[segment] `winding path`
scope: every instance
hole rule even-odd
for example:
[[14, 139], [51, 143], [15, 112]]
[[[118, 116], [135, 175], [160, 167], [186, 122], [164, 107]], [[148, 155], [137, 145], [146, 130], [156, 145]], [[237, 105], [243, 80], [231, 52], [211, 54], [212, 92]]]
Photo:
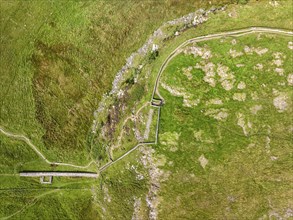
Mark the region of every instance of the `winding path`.
[[[215, 39], [218, 39], [222, 37], [233, 36], [237, 37], [253, 33], [269, 33], [282, 35], [293, 36], [293, 30], [287, 30], [274, 28], [264, 27], [251, 27], [247, 28], [231, 31], [224, 32], [202, 36], [197, 37], [187, 40], [181, 44], [172, 52], [170, 54], [165, 60], [161, 66], [158, 73], [155, 83], [152, 95], [152, 99], [150, 103], [154, 100], [156, 94], [164, 104], [164, 98], [160, 95], [158, 87], [161, 75], [170, 61], [179, 53], [181, 48], [191, 43], [198, 42]], [[40, 151], [28, 138], [23, 135], [19, 135], [11, 133], [7, 131], [0, 127], [0, 132], [9, 137], [16, 139], [21, 140], [27, 143], [45, 162], [51, 165], [55, 165], [66, 166], [83, 169], [87, 168], [92, 164], [97, 162], [92, 161], [88, 164], [84, 166], [77, 165], [66, 163], [56, 162], [52, 162], [47, 159]], [[129, 154], [138, 148], [139, 146], [148, 144], [148, 145], [157, 143], [158, 129], [160, 117], [158, 117], [156, 132], [156, 141], [153, 143], [140, 143], [138, 144], [118, 158], [113, 161], [109, 162], [103, 166], [99, 168], [100, 173], [105, 170], [109, 167]], [[132, 117], [127, 117], [124, 123], [131, 118]], [[157, 106], [160, 112], [161, 106]], [[145, 108], [145, 105], [141, 106]]]
[[289, 36], [293, 36], [293, 31], [291, 30], [287, 30], [274, 28], [264, 27], [250, 27], [248, 28], [247, 28], [231, 31], [224, 32], [202, 36], [197, 37], [187, 40], [181, 44], [174, 50], [170, 54], [163, 63], [160, 68], [156, 79], [152, 95], [152, 100], [154, 99], [156, 94], [164, 103], [164, 98], [160, 95], [158, 87], [159, 85], [160, 78], [163, 72], [168, 64], [180, 51], [180, 49], [191, 43], [205, 41], [209, 40], [218, 39], [222, 37], [234, 36], [237, 37], [250, 34], [253, 33], [269, 33], [283, 35]]
[[81, 169], [85, 169], [89, 167], [91, 164], [96, 163], [95, 161], [91, 161], [91, 162], [84, 166], [77, 165], [68, 163], [56, 162], [52, 162], [47, 159], [43, 154], [26, 136], [22, 135], [14, 134], [5, 130], [1, 127], [0, 128], [0, 132], [9, 137], [19, 140], [21, 140], [27, 143], [47, 164], [54, 165], [67, 166]]

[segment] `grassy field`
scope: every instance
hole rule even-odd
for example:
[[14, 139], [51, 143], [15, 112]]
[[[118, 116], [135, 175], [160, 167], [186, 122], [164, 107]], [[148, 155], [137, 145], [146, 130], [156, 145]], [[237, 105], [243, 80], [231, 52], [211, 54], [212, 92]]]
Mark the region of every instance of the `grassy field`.
[[143, 2], [135, 1], [94, 1], [81, 2], [67, 1], [1, 1], [1, 90], [3, 94], [1, 98], [1, 108], [0, 125], [9, 130], [25, 134], [31, 138], [33, 142], [54, 159], [72, 162], [82, 162], [90, 159], [89, 154], [93, 146], [93, 138], [91, 134], [93, 115], [103, 94], [109, 90], [115, 74], [123, 65], [127, 57], [142, 44], [153, 31], [164, 22], [194, 10], [200, 6], [206, 6], [206, 3], [196, 3], [188, 1], [178, 3], [174, 1], [159, 2], [147, 1]]
[[[20, 188], [5, 190], [1, 190], [1, 217], [6, 217], [11, 216], [10, 219], [61, 219], [97, 219], [97, 212], [93, 201], [91, 185], [84, 181], [82, 183], [72, 184], [72, 179], [70, 185], [61, 187], [49, 188], [40, 187], [39, 183], [35, 183], [35, 190], [31, 184], [26, 187], [28, 188]], [[64, 184], [64, 179], [62, 181]]]
[[[146, 220], [153, 209], [147, 205], [146, 198], [150, 199], [158, 180], [151, 171], [161, 172], [157, 166], [164, 172], [173, 171], [167, 182], [160, 183], [159, 207], [159, 219], [177, 219], [182, 216], [193, 219], [220, 219], [224, 216], [229, 219], [245, 216], [252, 218], [277, 214], [285, 216], [288, 206], [289, 161], [291, 142], [286, 140], [292, 136], [284, 128], [290, 124], [289, 120], [282, 124], [285, 114], [290, 118], [289, 112], [277, 113], [275, 108], [266, 100], [276, 98], [269, 83], [292, 99], [292, 95], [284, 77], [272, 75], [274, 71], [273, 66], [267, 75], [258, 75], [257, 80], [246, 81], [246, 91], [258, 90], [262, 83], [267, 84], [260, 94], [262, 109], [257, 115], [249, 115], [254, 103], [247, 92], [245, 102], [240, 102], [217, 87], [206, 94], [204, 102], [216, 96], [226, 96], [231, 100], [224, 104], [231, 118], [220, 125], [211, 115], [200, 118], [192, 116], [203, 114], [200, 110], [207, 110], [206, 106], [189, 108], [182, 106], [183, 99], [172, 95], [160, 88], [168, 103], [163, 107], [160, 131], [160, 144], [153, 148], [157, 151], [146, 157], [155, 165], [143, 167], [142, 161], [148, 154], [146, 148], [139, 149], [111, 167], [96, 181], [76, 179], [56, 178], [53, 185], [47, 189], [36, 179], [26, 179], [4, 174], [16, 174], [21, 170], [70, 170], [65, 167], [49, 167], [24, 142], [13, 140], [0, 134], [1, 167], [0, 218], [14, 214], [11, 219], [51, 219], [131, 219], [134, 212]], [[102, 149], [107, 141], [95, 138], [91, 133], [93, 115], [103, 94], [110, 89], [113, 78], [130, 54], [143, 44], [149, 35], [164, 22], [193, 11], [199, 7], [208, 5], [208, 1], [169, 1], [99, 1], [95, 2], [53, 1], [1, 1], [1, 67], [0, 86], [1, 90], [0, 125], [9, 131], [28, 136], [50, 160], [75, 163], [82, 166], [93, 159], [100, 159], [107, 157]], [[174, 48], [187, 39], [201, 35], [251, 26], [265, 26], [292, 29], [292, 6], [289, 1], [282, 1], [277, 8], [264, 1], [252, 2], [247, 5], [230, 5], [226, 11], [213, 16], [203, 25], [186, 31], [177, 37], [158, 43], [160, 47], [159, 56], [146, 64], [139, 74], [138, 83], [134, 83], [124, 101], [127, 106], [126, 111], [119, 113], [120, 120], [111, 140], [116, 141], [124, 118], [132, 114], [130, 110], [137, 109], [150, 99], [154, 80], [161, 64]], [[292, 67], [285, 43], [288, 39], [265, 35], [259, 42], [251, 36], [243, 38], [233, 46], [234, 50], [242, 50], [245, 44], [271, 48], [260, 60], [266, 68], [272, 61], [272, 51], [277, 50], [287, 55], [282, 58], [286, 75]], [[225, 57], [223, 63], [236, 73], [237, 83], [249, 79], [240, 76], [245, 72], [245, 76], [253, 76], [255, 60], [251, 57], [251, 64], [239, 70], [227, 52], [232, 48], [229, 38], [221, 43], [214, 41], [203, 43], [219, 55], [212, 58], [212, 62], [218, 63]], [[178, 56], [167, 70], [172, 72], [172, 80], [164, 79], [170, 85], [176, 80], [176, 86], [181, 87], [186, 83], [188, 92], [193, 92], [203, 74], [200, 69], [192, 70], [194, 82], [189, 81], [188, 77], [171, 69], [200, 61], [187, 56]], [[241, 127], [237, 125], [238, 119], [235, 113], [243, 110], [244, 124], [249, 120], [253, 121], [252, 134], [260, 132], [259, 136], [249, 134], [249, 139], [245, 136]], [[119, 151], [118, 156], [131, 147], [129, 143], [137, 143], [132, 134]], [[205, 169], [200, 166], [198, 160], [202, 154], [209, 161]], [[269, 129], [257, 125], [271, 124], [270, 132], [278, 136], [268, 135]], [[237, 58], [239, 63], [247, 64], [243, 56]], [[268, 140], [267, 135], [270, 139], [270, 153], [265, 146]], [[139, 211], [135, 211], [136, 201], [141, 201]], [[205, 91], [205, 87], [196, 91], [198, 96]], [[230, 1], [210, 1], [223, 4]], [[288, 102], [288, 108], [292, 110], [292, 103]], [[93, 165], [89, 170], [97, 170]], [[202, 135], [200, 130], [206, 130]]]
[[[13, 133], [26, 135], [43, 153], [49, 160], [73, 163], [80, 165], [84, 165], [92, 159], [91, 155], [100, 156], [100, 142], [94, 142], [91, 133], [93, 115], [103, 94], [109, 90], [113, 79], [116, 73], [122, 66], [129, 55], [145, 42], [148, 36], [165, 21], [176, 18], [193, 11], [200, 7], [209, 5], [208, 3], [188, 1], [181, 2], [171, 1], [126, 1], [89, 1], [85, 2], [67, 1], [9, 1], [3, 0], [0, 5], [1, 35], [1, 67], [0, 86], [1, 90], [0, 105], [0, 126]], [[82, 198], [78, 199], [78, 193], [68, 194], [54, 193], [42, 196], [34, 203], [35, 194], [33, 192], [21, 193], [1, 191], [1, 207], [0, 217], [8, 216], [33, 201], [33, 205], [26, 208], [22, 212], [11, 217], [13, 219], [24, 219], [39, 218], [38, 213], [44, 212], [43, 219], [48, 219], [53, 214], [55, 219], [80, 219], [82, 215], [87, 219], [94, 219], [99, 218], [97, 212], [91, 215], [90, 200], [89, 192], [82, 193]], [[16, 174], [21, 170], [75, 170], [67, 167], [50, 167], [39, 158], [26, 143], [8, 138], [1, 133], [0, 137], [1, 155], [1, 188], [12, 187], [18, 188], [31, 187], [37, 184], [41, 189], [37, 178], [25, 181], [14, 176], [4, 176], [8, 174]], [[79, 208], [73, 209], [76, 203], [80, 204]], [[96, 170], [95, 166], [90, 168], [91, 172]], [[61, 208], [60, 203], [67, 207]], [[211, 0], [212, 4], [219, 2]], [[83, 207], [88, 213], [83, 213]], [[94, 185], [99, 188], [99, 183]]]
[[[265, 35], [252, 35], [236, 38], [226, 38], [198, 43], [194, 45], [187, 46], [182, 53], [175, 57], [170, 63], [162, 76], [160, 91], [166, 102], [162, 110], [159, 144], [156, 148], [157, 152], [166, 156], [169, 164], [164, 168], [172, 172], [168, 182], [162, 188], [161, 219], [193, 218], [198, 219], [220, 219], [224, 216], [228, 219], [242, 218], [249, 219], [267, 218], [271, 216], [288, 216], [292, 206], [291, 191], [289, 181], [292, 177], [289, 170], [292, 165], [290, 158], [292, 151], [292, 82], [288, 81], [292, 68], [292, 51], [288, 47], [288, 42], [292, 41], [292, 37], [285, 37]], [[202, 52], [189, 52], [195, 47]], [[172, 204], [166, 201], [177, 201]], [[283, 100], [281, 105], [277, 100]]]
[[[125, 109], [119, 112], [120, 122], [116, 123], [116, 133], [105, 140], [99, 139], [111, 146], [113, 141], [120, 133], [121, 125], [126, 117], [130, 116], [133, 109], [136, 109], [146, 101], [150, 101], [155, 79], [156, 81], [157, 74], [163, 62], [175, 48], [185, 41], [194, 37], [206, 35], [212, 33], [216, 33], [254, 26], [277, 27], [287, 29], [293, 29], [293, 22], [290, 18], [292, 10], [292, 5], [287, 1], [280, 2], [277, 8], [264, 1], [252, 1], [246, 5], [230, 5], [225, 12], [214, 14], [210, 14], [210, 19], [206, 21], [206, 23], [195, 28], [191, 28], [185, 31], [175, 38], [162, 39], [156, 42], [159, 46], [159, 56], [151, 62], [146, 62], [145, 58], [141, 59], [137, 66], [133, 67], [130, 72], [135, 72], [138, 67], [139, 69], [139, 64], [144, 63], [144, 67], [140, 72], [137, 83], [134, 84], [128, 92], [127, 100], [113, 97], [113, 101], [108, 105], [108, 110], [105, 114], [103, 122], [106, 123], [112, 111], [112, 105], [122, 105]], [[170, 36], [169, 31], [174, 34], [172, 29], [167, 31], [168, 27], [165, 31], [167, 36]], [[143, 88], [144, 93], [141, 95], [141, 88]]]

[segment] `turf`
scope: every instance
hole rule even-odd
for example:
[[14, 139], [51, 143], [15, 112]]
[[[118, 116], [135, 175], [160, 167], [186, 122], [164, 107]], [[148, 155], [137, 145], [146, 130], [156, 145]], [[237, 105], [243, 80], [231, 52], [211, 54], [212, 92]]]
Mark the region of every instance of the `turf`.
[[[207, 49], [212, 51], [212, 57], [206, 60], [199, 57], [181, 53], [171, 61], [162, 76], [161, 83], [187, 94], [192, 94], [192, 99], [200, 99], [200, 103], [192, 108], [184, 106], [184, 98], [174, 96], [161, 85], [160, 92], [166, 101], [161, 114], [159, 144], [156, 148], [158, 154], [164, 154], [171, 165], [164, 166], [166, 170], [170, 170], [172, 174], [168, 182], [163, 185], [161, 196], [163, 197], [160, 217], [164, 219], [191, 218], [219, 219], [224, 216], [229, 219], [238, 218], [253, 219], [266, 216], [271, 212], [279, 213], [280, 216], [286, 216], [286, 211], [290, 206], [290, 192], [290, 187], [287, 181], [292, 177], [288, 169], [292, 164], [290, 159], [292, 134], [290, 130], [292, 126], [292, 88], [288, 85], [287, 78], [292, 68], [292, 53], [287, 46], [292, 37], [281, 37], [273, 35], [251, 35], [237, 38], [236, 46], [231, 44], [232, 38], [226, 38], [198, 43], [194, 46]], [[210, 62], [219, 65], [229, 66], [229, 71], [234, 73], [235, 86], [229, 92], [220, 85], [220, 77], [216, 76], [217, 85], [213, 87], [204, 81], [204, 72], [199, 68], [195, 68], [196, 64], [204, 65]], [[268, 52], [261, 56], [254, 53], [234, 58], [229, 54], [230, 48], [241, 52], [245, 46], [257, 48], [267, 48]], [[287, 110], [281, 113], [274, 105], [275, 90], [287, 96]], [[276, 52], [284, 54], [284, 75], [280, 75], [274, 71], [273, 57]], [[227, 108], [228, 117], [220, 121], [207, 112], [222, 111]], [[246, 126], [251, 121], [252, 127], [244, 131], [239, 124], [239, 113], [244, 114]], [[233, 95], [240, 92], [246, 93], [246, 101], [234, 100]], [[188, 80], [183, 68], [194, 67], [190, 73], [193, 78]], [[202, 155], [209, 160], [205, 168], [201, 166], [199, 160]], [[257, 114], [251, 113], [251, 108], [256, 105], [261, 105], [262, 109]], [[209, 104], [211, 99], [220, 99], [223, 104]], [[245, 82], [246, 89], [237, 89], [238, 82]], [[256, 70], [255, 66], [259, 63], [263, 64], [263, 70]], [[253, 94], [258, 94], [258, 100], [254, 99]], [[236, 67], [237, 64], [244, 64], [244, 67]], [[177, 203], [167, 203], [173, 199]]]
[[172, 1], [162, 2], [148, 2], [130, 1], [126, 3], [119, 1], [90, 1], [86, 2], [64, 1], [2, 1], [1, 6], [1, 90], [3, 94], [1, 98], [1, 111], [0, 124], [9, 130], [27, 135], [48, 154], [52, 153], [56, 160], [68, 161], [72, 160], [78, 162], [88, 160], [93, 145], [91, 129], [93, 118], [93, 113], [97, 108], [103, 94], [110, 90], [114, 75], [123, 65], [127, 57], [142, 44], [153, 31], [165, 21], [172, 19], [189, 12], [201, 5], [206, 7], [207, 3], [177, 2]]
[[[122, 1], [77, 2], [72, 1], [2, 1], [0, 5], [1, 9], [1, 69], [0, 84], [1, 90], [0, 125], [10, 131], [28, 136], [50, 160], [85, 164], [92, 159], [100, 160], [107, 158], [104, 148], [106, 142], [102, 139], [95, 139], [91, 132], [93, 115], [103, 94], [110, 89], [113, 78], [130, 54], [143, 44], [149, 35], [164, 22], [195, 10], [200, 6], [205, 6], [208, 2], [190, 2], [163, 1], [156, 2]], [[195, 109], [182, 108], [182, 100], [162, 91], [167, 103], [162, 112], [162, 123], [160, 127], [161, 140], [173, 144], [180, 140], [180, 145], [170, 151], [166, 145], [160, 144], [154, 147], [160, 157], [172, 160], [174, 164], [167, 162], [163, 169], [174, 171], [169, 181], [161, 186], [161, 201], [159, 217], [163, 219], [177, 219], [183, 217], [191, 219], [235, 218], [245, 216], [250, 219], [262, 216], [268, 217], [268, 213], [277, 212], [284, 216], [288, 205], [289, 160], [291, 143], [283, 139], [271, 139], [271, 154], [279, 159], [273, 162], [270, 158], [262, 158], [266, 152], [261, 145], [244, 151], [239, 143], [245, 146], [252, 142], [266, 143], [266, 138], [252, 137], [248, 139], [241, 134], [242, 130], [235, 125], [231, 131], [216, 125], [216, 121], [210, 118], [203, 120], [189, 115], [202, 114]], [[1, 187], [0, 198], [1, 204], [0, 217], [8, 216], [20, 210], [10, 219], [38, 219], [43, 213], [44, 219], [131, 219], [134, 209], [133, 204], [136, 197], [142, 200], [141, 215], [147, 220], [149, 211], [146, 201], [146, 196], [152, 183], [147, 169], [143, 168], [139, 160], [143, 155], [136, 151], [111, 167], [96, 181], [60, 178], [54, 179], [54, 184], [47, 189], [39, 183], [39, 179], [27, 179], [16, 176], [1, 176]], [[150, 99], [154, 80], [161, 64], [174, 48], [187, 39], [202, 35], [251, 26], [265, 26], [292, 29], [292, 4], [288, 1], [281, 1], [278, 7], [272, 7], [265, 1], [252, 2], [244, 6], [230, 5], [226, 12], [213, 15], [204, 25], [186, 31], [177, 37], [158, 43], [160, 47], [159, 56], [144, 67], [125, 102], [129, 108], [121, 114], [120, 127], [123, 119], [131, 114], [130, 109], [138, 107]], [[1, 174], [16, 174], [23, 169], [36, 170], [69, 170], [63, 167], [53, 168], [42, 162], [24, 142], [13, 140], [1, 135]], [[281, 123], [277, 124], [278, 120], [283, 122], [283, 116], [270, 118], [274, 107], [265, 111], [262, 119], [252, 118], [258, 123], [275, 123], [271, 131], [284, 136], [287, 131]], [[218, 140], [220, 136], [227, 137], [215, 147], [211, 143], [202, 145], [188, 141], [189, 137], [194, 137], [194, 129], [207, 129], [206, 138]], [[201, 168], [197, 160], [202, 152], [209, 160], [207, 167], [208, 173]], [[138, 182], [136, 171], [130, 169], [132, 164], [146, 178]], [[215, 90], [206, 95], [210, 97], [226, 94], [219, 90]], [[285, 40], [281, 39], [275, 49], [282, 50]], [[218, 51], [224, 51], [230, 48], [226, 41]], [[255, 40], [249, 37], [243, 41], [254, 46]], [[182, 60], [187, 66], [192, 59], [183, 56]], [[235, 111], [239, 110], [235, 105], [231, 102], [228, 107]], [[257, 42], [267, 46], [272, 39]], [[237, 16], [232, 18], [227, 13], [237, 11]], [[118, 153], [120, 155], [132, 146], [128, 145]], [[210, 42], [211, 49], [222, 44]], [[263, 77], [265, 83], [276, 79]], [[118, 128], [112, 140], [115, 141], [120, 130]], [[273, 211], [268, 204], [268, 200], [275, 205]], [[236, 71], [229, 59], [224, 60]], [[52, 193], [41, 196], [46, 189]], [[93, 166], [88, 169], [94, 172], [97, 167]], [[107, 194], [111, 197], [111, 201], [107, 203]], [[257, 90], [258, 83], [251, 85]], [[287, 61], [285, 69], [291, 68]], [[55, 192], [54, 187], [63, 189]], [[167, 30], [173, 35], [174, 29]], [[29, 192], [21, 189], [27, 187]], [[191, 83], [189, 89], [194, 90]], [[214, 62], [220, 61], [214, 57]], [[282, 144], [283, 150], [278, 148]], [[204, 73], [197, 71], [199, 75]]]

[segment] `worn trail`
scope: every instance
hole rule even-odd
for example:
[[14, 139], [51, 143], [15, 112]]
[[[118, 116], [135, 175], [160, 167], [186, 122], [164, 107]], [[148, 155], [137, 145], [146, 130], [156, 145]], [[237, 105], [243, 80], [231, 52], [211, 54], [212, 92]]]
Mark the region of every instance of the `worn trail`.
[[77, 168], [84, 169], [88, 168], [91, 164], [95, 163], [95, 161], [91, 161], [91, 162], [84, 166], [77, 165], [68, 163], [57, 162], [53, 162], [49, 161], [41, 151], [32, 143], [30, 139], [23, 135], [14, 134], [5, 130], [1, 127], [0, 128], [0, 132], [7, 136], [12, 138], [15, 139], [23, 141], [29, 145], [38, 155], [40, 157], [48, 164], [53, 165], [67, 166]]
[[179, 53], [180, 49], [181, 49], [187, 45], [192, 43], [210, 40], [217, 39], [224, 37], [233, 36], [237, 37], [254, 33], [268, 33], [282, 35], [293, 36], [293, 31], [291, 30], [287, 30], [274, 28], [264, 27], [248, 27], [250, 28], [246, 28], [230, 31], [224, 32], [202, 36], [197, 37], [187, 40], [181, 44], [172, 52], [170, 54], [163, 63], [160, 68], [156, 79], [152, 96], [153, 100], [156, 94], [163, 102], [164, 98], [160, 95], [158, 87], [159, 85], [160, 78], [163, 72], [170, 61]]
[[[191, 43], [209, 40], [218, 39], [222, 37], [233, 36], [237, 37], [253, 33], [266, 33], [277, 34], [282, 35], [293, 36], [293, 30], [287, 30], [274, 28], [264, 27], [250, 27], [246, 28], [237, 30], [224, 32], [202, 36], [190, 39], [184, 42], [177, 47], [166, 59], [161, 66], [157, 75], [152, 95], [151, 104], [156, 95], [158, 96], [160, 100], [164, 102], [164, 98], [160, 94], [158, 89], [160, 78], [163, 72], [170, 61], [177, 55], [181, 48]], [[94, 163], [96, 163], [95, 161], [91, 161], [88, 165], [82, 166], [73, 164], [58, 162], [52, 162], [47, 159], [43, 154], [28, 138], [23, 135], [19, 135], [11, 133], [7, 131], [0, 127], [0, 132], [9, 137], [16, 139], [21, 140], [27, 143], [45, 162], [51, 165], [55, 165], [66, 166], [83, 169], [87, 168]], [[131, 149], [115, 160], [110, 162], [99, 168], [100, 173], [105, 170], [109, 167], [129, 154], [138, 148], [139, 146], [147, 144], [156, 144], [158, 135], [158, 128], [160, 117], [158, 117], [156, 132], [156, 141], [153, 143], [140, 143]], [[125, 119], [124, 124], [131, 119], [130, 115], [129, 117]], [[159, 109], [159, 115], [161, 106], [157, 106]], [[146, 103], [140, 108], [145, 107]]]

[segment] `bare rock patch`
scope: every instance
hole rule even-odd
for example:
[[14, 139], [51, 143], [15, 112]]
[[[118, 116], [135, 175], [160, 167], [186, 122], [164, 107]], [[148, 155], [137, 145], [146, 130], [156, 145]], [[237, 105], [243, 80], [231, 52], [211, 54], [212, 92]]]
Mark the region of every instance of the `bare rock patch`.
[[208, 83], [211, 87], [215, 87], [216, 85], [216, 81], [214, 77], [215, 77], [215, 73], [214, 68], [215, 70], [215, 64], [214, 64], [210, 62], [202, 65], [197, 63], [195, 67], [195, 68], [200, 69], [204, 71], [205, 75], [203, 79], [206, 83]]
[[233, 100], [241, 101], [245, 101], [246, 99], [246, 93], [234, 93], [233, 96]]
[[262, 105], [254, 105], [254, 106], [250, 108], [251, 113], [255, 115], [256, 115], [258, 111], [262, 110]]
[[293, 86], [293, 73], [289, 74], [288, 73], [287, 81], [289, 86]]
[[277, 73], [279, 74], [277, 75], [283, 76], [284, 74], [284, 69], [282, 68], [275, 68], [275, 70], [273, 70]]
[[191, 54], [195, 56], [193, 57], [198, 57], [198, 56], [204, 59], [208, 59], [212, 57], [212, 53], [211, 52], [208, 48], [204, 47], [199, 47], [195, 45], [193, 46], [191, 46], [185, 49], [184, 52], [185, 54], [189, 54], [189, 55]]
[[186, 68], [183, 68], [183, 74], [189, 79], [187, 80], [191, 80], [193, 77], [191, 73], [191, 72], [193, 68], [194, 67], [190, 66]]
[[208, 159], [202, 154], [198, 159], [199, 162], [202, 167], [202, 168], [206, 169], [205, 168], [208, 163]]
[[211, 99], [206, 102], [206, 105], [222, 105], [223, 103], [223, 101], [221, 99], [217, 98], [213, 99]]
[[229, 53], [233, 59], [234, 58], [239, 57], [243, 55], [243, 52], [236, 51], [236, 50], [231, 49], [230, 48]]
[[288, 98], [286, 94], [282, 93], [281, 92], [278, 96], [273, 99], [273, 104], [277, 110], [277, 111], [281, 113], [282, 112], [283, 112], [287, 109], [288, 105], [287, 100], [288, 102]]
[[263, 64], [259, 63], [254, 66], [254, 70], [263, 70]]
[[292, 41], [288, 42], [288, 45], [287, 45], [290, 50], [293, 50], [293, 42]]
[[246, 86], [245, 82], [242, 81], [241, 80], [237, 86], [237, 90], [238, 89], [242, 90], [246, 88]]
[[217, 74], [219, 75], [221, 84], [223, 88], [227, 91], [231, 90], [233, 88], [235, 80], [235, 76], [233, 74], [229, 69], [230, 68], [221, 64], [218, 64], [217, 69]]
[[238, 113], [236, 114], [237, 118], [237, 125], [241, 127], [245, 136], [246, 136], [248, 135], [248, 131], [251, 127], [252, 129], [252, 123], [248, 121], [245, 120], [245, 116], [241, 113]]
[[228, 117], [229, 113], [228, 115], [228, 110], [224, 108], [220, 108], [222, 109], [209, 109], [205, 111], [204, 115], [211, 117], [217, 120], [221, 121], [225, 120]]

